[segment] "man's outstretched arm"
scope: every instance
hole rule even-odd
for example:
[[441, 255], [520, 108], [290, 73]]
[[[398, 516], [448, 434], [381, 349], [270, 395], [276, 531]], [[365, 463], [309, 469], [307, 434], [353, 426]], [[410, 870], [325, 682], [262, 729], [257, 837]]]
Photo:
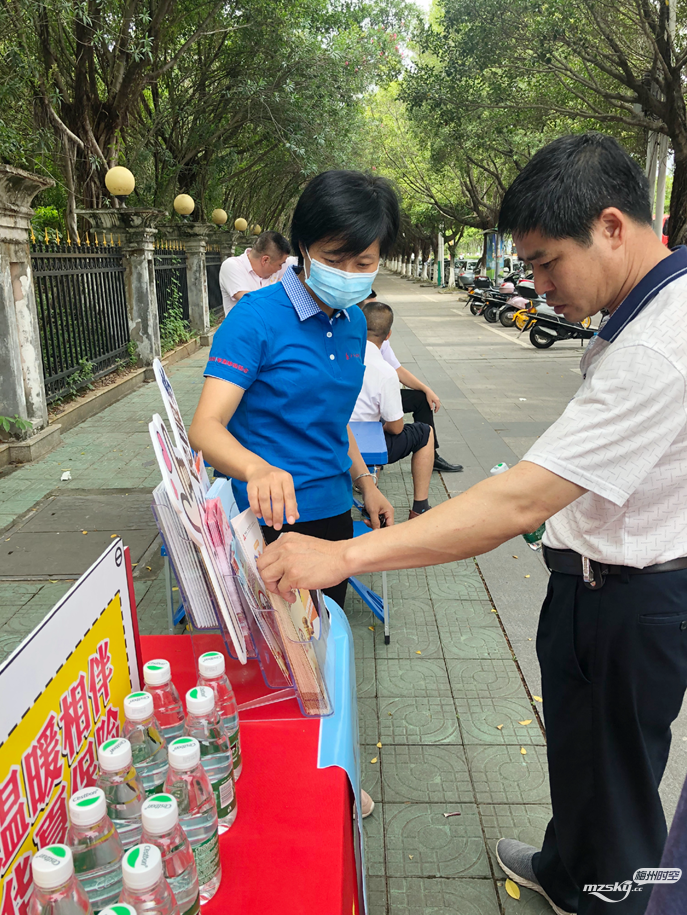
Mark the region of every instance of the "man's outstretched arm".
[[585, 489], [533, 463], [522, 461], [509, 471], [481, 482], [462, 494], [405, 523], [376, 531], [354, 540], [329, 542], [296, 534], [284, 535], [266, 549], [258, 563], [261, 574], [268, 588], [287, 597], [294, 588], [322, 588], [332, 586], [352, 575], [375, 571], [432, 566], [482, 554], [517, 535], [534, 531], [547, 519], [585, 493]]

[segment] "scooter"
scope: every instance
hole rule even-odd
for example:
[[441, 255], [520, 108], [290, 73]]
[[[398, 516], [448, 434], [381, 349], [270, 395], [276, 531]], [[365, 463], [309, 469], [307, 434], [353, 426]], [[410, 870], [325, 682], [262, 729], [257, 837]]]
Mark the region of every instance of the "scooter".
[[529, 315], [524, 325], [522, 332], [529, 330], [529, 340], [535, 348], [544, 349], [549, 348], [558, 340], [579, 339], [582, 346], [585, 340], [590, 340], [597, 332], [591, 329], [591, 319], [587, 318], [581, 323], [572, 323], [557, 315], [545, 315], [538, 312]]

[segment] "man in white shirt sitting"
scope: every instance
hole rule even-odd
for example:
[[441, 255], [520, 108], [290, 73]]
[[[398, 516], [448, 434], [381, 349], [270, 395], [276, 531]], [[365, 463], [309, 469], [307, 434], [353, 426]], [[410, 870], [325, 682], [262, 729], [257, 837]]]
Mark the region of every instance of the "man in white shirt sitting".
[[219, 278], [225, 316], [243, 295], [281, 280], [288, 266], [297, 263], [297, 258], [289, 256], [291, 252], [288, 240], [277, 231], [265, 231], [258, 237], [253, 248], [246, 249], [241, 255], [228, 258], [221, 264]]
[[434, 437], [432, 427], [425, 423], [404, 424], [403, 419], [404, 414], [398, 377], [395, 370], [384, 359], [380, 351], [382, 344], [390, 338], [394, 312], [387, 304], [372, 301], [363, 306], [368, 328], [363, 385], [351, 417], [351, 421], [382, 421], [388, 454], [388, 464], [394, 463], [412, 453], [411, 467], [413, 480], [414, 500], [409, 517], [415, 518], [429, 509], [429, 486], [434, 463]]
[[[381, 348], [381, 354], [385, 361], [395, 370], [402, 385], [401, 396], [404, 413], [412, 413], [413, 421], [426, 423], [431, 426], [433, 431], [435, 452], [433, 470], [443, 472], [462, 472], [463, 466], [459, 464], [452, 464], [438, 453], [439, 444], [434, 421], [434, 414], [438, 412], [441, 406], [440, 398], [430, 387], [419, 379], [400, 363], [391, 346], [390, 341], [386, 339]], [[374, 289], [363, 304], [377, 300], [377, 294]]]

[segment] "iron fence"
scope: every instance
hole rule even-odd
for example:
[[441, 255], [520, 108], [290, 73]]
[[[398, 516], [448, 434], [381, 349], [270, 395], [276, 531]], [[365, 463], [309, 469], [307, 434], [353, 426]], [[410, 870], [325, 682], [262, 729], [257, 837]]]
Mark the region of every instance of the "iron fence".
[[48, 240], [47, 233], [45, 242], [32, 240], [31, 259], [40, 335], [47, 401], [51, 402], [88, 386], [90, 382], [117, 369], [126, 358], [129, 335], [122, 252], [111, 236], [109, 244], [104, 234], [99, 238], [95, 232], [93, 243], [87, 235], [85, 243], [65, 243], [57, 236], [54, 242]]
[[172, 310], [180, 314], [183, 321], [189, 322], [189, 308], [187, 278], [186, 257], [185, 251], [178, 242], [162, 242], [154, 251], [154, 261], [158, 315], [161, 327]]
[[224, 312], [221, 291], [219, 283], [219, 276], [222, 259], [219, 249], [208, 249], [206, 252], [206, 268], [209, 308], [210, 314], [219, 317], [223, 317]]

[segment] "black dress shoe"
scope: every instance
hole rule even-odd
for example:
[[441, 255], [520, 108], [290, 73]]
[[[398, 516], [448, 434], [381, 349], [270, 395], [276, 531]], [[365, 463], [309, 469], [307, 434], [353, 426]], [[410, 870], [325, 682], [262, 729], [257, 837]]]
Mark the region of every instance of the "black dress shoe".
[[436, 452], [435, 456], [433, 468], [435, 471], [448, 472], [463, 472], [463, 466], [459, 464], [450, 464]]

